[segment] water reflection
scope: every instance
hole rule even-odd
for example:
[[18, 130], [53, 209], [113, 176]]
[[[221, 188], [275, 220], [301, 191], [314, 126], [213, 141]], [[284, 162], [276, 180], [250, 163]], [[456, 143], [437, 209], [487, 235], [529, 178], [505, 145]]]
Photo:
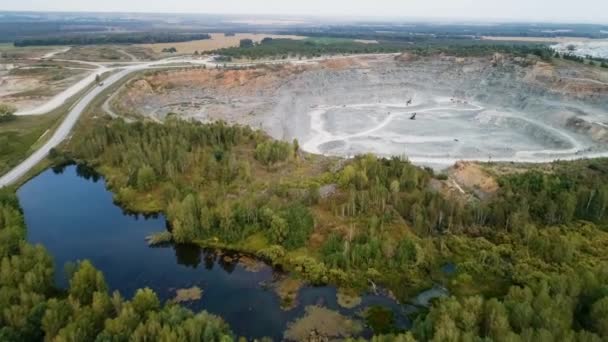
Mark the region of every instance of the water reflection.
[[299, 305], [288, 311], [282, 311], [280, 298], [269, 289], [281, 272], [244, 255], [200, 248], [195, 245], [168, 245], [149, 247], [144, 237], [168, 228], [163, 214], [141, 215], [124, 211], [113, 202], [112, 194], [106, 190], [104, 180], [89, 167], [70, 165], [45, 171], [19, 189], [18, 193], [28, 227], [28, 240], [45, 246], [53, 256], [56, 266], [56, 284], [61, 287], [68, 287], [68, 281], [61, 271], [66, 263], [88, 258], [98, 269], [102, 270], [111, 291], [118, 290], [126, 297], [131, 297], [138, 288], [149, 287], [158, 293], [159, 297], [164, 301], [174, 298], [177, 290], [197, 286], [203, 290], [203, 299], [183, 304], [194, 310], [205, 310], [223, 317], [238, 335], [253, 338], [268, 336], [280, 341], [287, 323], [303, 316], [305, 306], [319, 304], [358, 319], [360, 310], [371, 305], [380, 305], [391, 308], [396, 314], [396, 320], [402, 326], [407, 326], [409, 322], [406, 316], [408, 308], [385, 296], [368, 295], [363, 296], [361, 305], [352, 309], [341, 308], [336, 302], [336, 289], [328, 286], [302, 288], [297, 299]]

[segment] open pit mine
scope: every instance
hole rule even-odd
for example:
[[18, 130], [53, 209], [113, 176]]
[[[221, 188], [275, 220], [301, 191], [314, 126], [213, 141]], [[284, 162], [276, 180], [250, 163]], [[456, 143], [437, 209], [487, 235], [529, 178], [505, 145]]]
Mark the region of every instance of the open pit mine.
[[288, 140], [297, 139], [304, 150], [317, 154], [347, 156], [370, 152], [384, 156], [405, 156], [415, 163], [433, 166], [446, 166], [460, 160], [541, 162], [603, 156], [608, 156], [608, 71], [557, 59], [551, 64], [534, 57], [516, 57], [498, 54], [488, 57], [418, 56], [406, 53], [397, 55], [375, 55], [334, 58], [316, 62], [305, 62], [234, 69], [210, 69], [155, 71], [136, 78], [124, 86], [109, 102], [108, 111], [139, 115], [162, 121], [169, 115], [203, 121], [223, 120], [232, 123], [247, 124], [264, 130], [276, 138]]

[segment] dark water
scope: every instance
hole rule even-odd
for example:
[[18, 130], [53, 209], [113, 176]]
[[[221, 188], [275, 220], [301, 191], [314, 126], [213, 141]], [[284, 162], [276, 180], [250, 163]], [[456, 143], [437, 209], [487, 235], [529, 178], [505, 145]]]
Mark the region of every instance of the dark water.
[[106, 189], [103, 179], [86, 169], [72, 165], [60, 170], [47, 170], [20, 188], [18, 194], [24, 212], [28, 230], [28, 241], [45, 245], [54, 258], [56, 269], [56, 281], [59, 287], [68, 287], [63, 267], [66, 263], [88, 258], [103, 273], [111, 290], [119, 290], [125, 297], [131, 297], [138, 288], [149, 287], [156, 291], [162, 301], [174, 298], [176, 289], [197, 286], [203, 289], [202, 300], [184, 304], [194, 310], [205, 310], [223, 317], [237, 335], [251, 338], [267, 336], [280, 340], [288, 323], [303, 315], [305, 306], [319, 304], [354, 317], [363, 309], [371, 305], [381, 305], [394, 310], [399, 327], [407, 327], [409, 323], [405, 315], [412, 307], [402, 306], [386, 296], [365, 295], [360, 306], [350, 310], [343, 309], [337, 304], [335, 288], [329, 286], [321, 287], [305, 287], [300, 290], [297, 307], [288, 311], [281, 310], [279, 297], [263, 284], [270, 284], [279, 274], [266, 264], [254, 273], [238, 262], [229, 262], [214, 252], [203, 250], [195, 246], [183, 246], [149, 247], [144, 239], [149, 234], [167, 229], [164, 216], [148, 217], [126, 213], [112, 202], [112, 194]]
[[455, 274], [457, 270], [457, 266], [456, 264], [452, 262], [450, 262], [443, 264], [441, 267], [441, 271], [447, 275], [451, 275], [450, 276]]

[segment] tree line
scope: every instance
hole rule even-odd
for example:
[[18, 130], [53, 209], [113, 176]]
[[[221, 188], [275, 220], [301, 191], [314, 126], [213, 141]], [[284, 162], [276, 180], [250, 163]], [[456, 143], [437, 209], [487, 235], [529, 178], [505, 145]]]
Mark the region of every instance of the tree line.
[[215, 52], [226, 57], [237, 58], [259, 59], [270, 56], [284, 58], [291, 56], [300, 56], [308, 58], [319, 57], [323, 55], [344, 54], [369, 53], [384, 53], [401, 51], [404, 47], [406, 43], [394, 43], [384, 42], [377, 44], [367, 44], [344, 40], [334, 42], [330, 44], [319, 43], [312, 40], [272, 39], [266, 39], [258, 44], [248, 41], [241, 41], [240, 47], [226, 48], [216, 50]]
[[101, 34], [77, 34], [61, 36], [57, 36], [30, 38], [15, 40], [13, 44], [17, 47], [34, 46], [63, 45], [86, 45], [109, 44], [146, 44], [161, 43], [184, 42], [188, 41], [210, 39], [210, 34], [202, 33], [152, 32], [154, 33], [123, 33]]
[[[325, 55], [348, 54], [409, 52], [423, 56], [443, 53], [452, 55], [465, 57], [490, 55], [497, 52], [520, 56], [535, 55], [545, 60], [551, 59], [554, 55], [554, 51], [548, 46], [543, 44], [515, 43], [506, 42], [500, 43], [467, 39], [461, 39], [436, 37], [432, 39], [427, 38], [410, 41], [398, 40], [380, 40], [376, 43], [364, 43], [353, 40], [322, 37], [317, 40], [313, 39], [296, 40], [288, 39], [264, 39], [258, 44], [248, 41], [242, 41], [240, 47], [220, 49], [214, 52], [226, 58], [237, 58], [260, 59], [266, 57], [274, 57], [283, 58], [294, 57], [311, 58]], [[331, 43], [324, 43], [322, 39], [330, 39]]]

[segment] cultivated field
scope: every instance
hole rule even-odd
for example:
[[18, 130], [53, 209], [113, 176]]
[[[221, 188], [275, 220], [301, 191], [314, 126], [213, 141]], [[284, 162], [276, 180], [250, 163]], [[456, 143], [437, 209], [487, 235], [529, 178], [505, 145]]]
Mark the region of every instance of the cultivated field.
[[211, 39], [186, 42], [147, 44], [140, 44], [136, 46], [152, 49], [155, 53], [161, 53], [163, 49], [169, 48], [173, 47], [177, 49], [177, 53], [193, 54], [196, 51], [201, 52], [210, 51], [223, 48], [235, 47], [239, 45], [241, 39], [251, 39], [255, 42], [260, 42], [264, 37], [290, 39], [302, 39], [307, 38], [302, 36], [286, 35], [259, 34], [239, 33], [232, 36], [226, 36], [222, 33], [210, 33]]

